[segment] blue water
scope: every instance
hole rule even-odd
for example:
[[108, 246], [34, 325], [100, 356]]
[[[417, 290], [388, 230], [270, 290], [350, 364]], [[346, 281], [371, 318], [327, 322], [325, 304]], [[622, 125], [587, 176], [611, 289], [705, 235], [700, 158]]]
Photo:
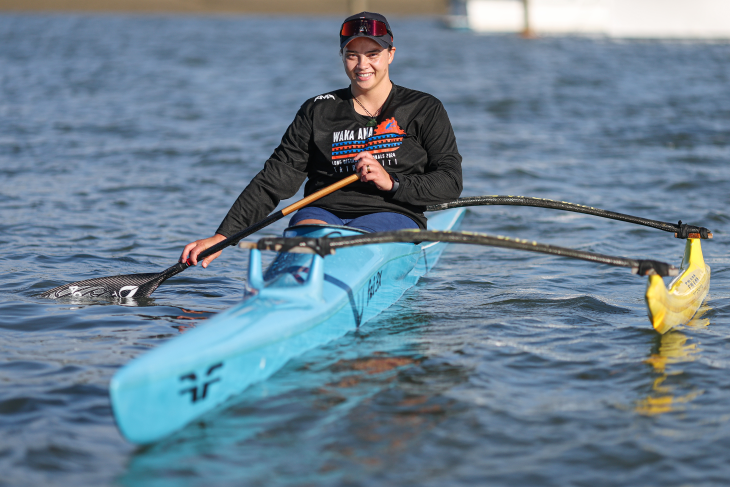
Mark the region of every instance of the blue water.
[[[107, 395], [109, 379], [121, 365], [241, 300], [247, 255], [231, 248], [207, 270], [192, 269], [166, 282], [151, 298], [131, 304], [74, 305], [39, 299], [36, 294], [62, 283], [102, 276], [162, 270], [175, 262], [184, 243], [212, 233], [240, 191], [271, 153], [302, 101], [346, 84], [334, 36], [341, 19], [155, 17], [4, 14], [0, 24], [0, 485], [555, 485], [721, 485], [730, 477], [730, 287], [727, 279], [730, 268], [730, 44], [550, 37], [534, 40], [446, 31], [431, 19], [393, 19], [397, 51], [391, 74], [396, 83], [433, 94], [445, 102], [464, 158], [465, 195], [514, 194], [565, 200], [665, 221], [681, 220], [710, 227], [716, 237], [702, 244], [713, 278], [706, 306], [692, 325], [659, 337], [649, 326], [643, 301], [645, 281], [624, 269], [491, 248], [450, 246], [433, 272], [394, 306], [359, 330], [293, 361], [271, 379], [249, 390], [168, 440], [142, 450], [126, 442], [116, 430]], [[657, 230], [575, 214], [530, 208], [478, 207], [467, 213], [462, 229], [517, 237], [608, 254], [680, 263], [684, 242]], [[274, 236], [284, 229], [281, 221], [261, 233]]]

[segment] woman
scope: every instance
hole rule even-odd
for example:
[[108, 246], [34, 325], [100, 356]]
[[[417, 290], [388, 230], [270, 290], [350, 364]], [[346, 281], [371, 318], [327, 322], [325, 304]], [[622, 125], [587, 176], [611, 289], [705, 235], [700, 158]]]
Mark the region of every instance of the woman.
[[[183, 250], [180, 260], [196, 264], [200, 252], [264, 218], [284, 199], [292, 197], [306, 179], [305, 195], [309, 195], [355, 172], [360, 175], [360, 181], [324, 197], [299, 211], [292, 217], [290, 224], [328, 224], [345, 225], [370, 231], [382, 231], [409, 228], [426, 228], [425, 206], [459, 198], [462, 188], [461, 162], [451, 124], [441, 103], [430, 95], [394, 85], [389, 79], [389, 67], [394, 58], [393, 34], [385, 17], [375, 13], [364, 12], [346, 18], [340, 31], [341, 56], [350, 87], [314, 97], [303, 104], [279, 145], [260, 172], [243, 191], [213, 236], [190, 243]], [[219, 252], [201, 261], [205, 269]]]

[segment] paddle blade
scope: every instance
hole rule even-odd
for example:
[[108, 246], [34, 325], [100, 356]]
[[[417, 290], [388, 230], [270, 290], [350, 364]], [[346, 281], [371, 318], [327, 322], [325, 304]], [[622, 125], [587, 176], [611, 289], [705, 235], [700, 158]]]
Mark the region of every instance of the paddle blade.
[[63, 285], [42, 293], [39, 297], [54, 299], [68, 297], [111, 298], [137, 298], [150, 296], [163, 281], [187, 268], [187, 264], [179, 263], [162, 272], [156, 273], [135, 274], [96, 278]]

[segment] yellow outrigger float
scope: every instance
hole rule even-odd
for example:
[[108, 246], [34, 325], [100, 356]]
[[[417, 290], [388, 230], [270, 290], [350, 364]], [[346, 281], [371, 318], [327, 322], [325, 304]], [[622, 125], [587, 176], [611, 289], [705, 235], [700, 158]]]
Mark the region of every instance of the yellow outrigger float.
[[[648, 315], [654, 329], [662, 334], [678, 326], [685, 325], [690, 322], [697, 312], [708, 294], [710, 282], [710, 268], [704, 261], [700, 240], [713, 238], [712, 232], [706, 228], [687, 224], [683, 224], [681, 220], [676, 224], [639, 217], [568, 202], [532, 197], [505, 195], [495, 195], [461, 198], [452, 202], [429, 206], [428, 209], [434, 211], [464, 206], [481, 206], [500, 205], [537, 207], [576, 212], [650, 227], [667, 232], [674, 233], [675, 237], [687, 240], [683, 259], [680, 268], [663, 269], [659, 266], [642, 268], [632, 266], [632, 272], [649, 277], [645, 298], [647, 305]], [[667, 288], [663, 281], [662, 276], [677, 276]], [[615, 258], [613, 263], [605, 260], [603, 262], [615, 265], [626, 265], [626, 262], [619, 264]], [[585, 258], [576, 255], [572, 257]]]
[[650, 275], [645, 296], [649, 318], [655, 330], [662, 334], [678, 326], [687, 324], [694, 316], [709, 293], [711, 269], [704, 261], [700, 238], [688, 238], [685, 247], [681, 268], [681, 274], [674, 279], [667, 288], [659, 275]]

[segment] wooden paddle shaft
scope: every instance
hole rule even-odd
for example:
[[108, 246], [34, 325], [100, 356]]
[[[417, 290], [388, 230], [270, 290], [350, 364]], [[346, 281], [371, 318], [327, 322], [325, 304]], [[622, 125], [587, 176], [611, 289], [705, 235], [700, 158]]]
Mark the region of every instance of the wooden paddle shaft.
[[[264, 219], [252, 225], [230, 237], [202, 251], [198, 256], [198, 260], [203, 259], [220, 251], [227, 247], [238, 244], [240, 240], [260, 230], [301, 208], [347, 185], [359, 180], [360, 176], [358, 174], [355, 174], [343, 179], [304, 198], [283, 209], [273, 213]], [[190, 266], [190, 261], [186, 263]]]
[[290, 214], [297, 210], [302, 208], [315, 201], [341, 188], [359, 180], [360, 176], [358, 174], [354, 174], [314, 193], [292, 204], [281, 210], [283, 216]]
[[[105, 296], [112, 297], [147, 297], [165, 280], [185, 270], [192, 264], [189, 259], [185, 262], [180, 262], [160, 273], [154, 274], [141, 274], [114, 276], [87, 280], [60, 286], [45, 292], [39, 296], [55, 299], [59, 297], [74, 295], [97, 297]], [[198, 259], [201, 260], [222, 250], [228, 246], [234, 245], [247, 236], [256, 232], [314, 201], [358, 180], [360, 176], [354, 174], [311, 195], [275, 213], [199, 253]], [[135, 289], [130, 293], [129, 288]], [[121, 293], [125, 290], [126, 294]]]

